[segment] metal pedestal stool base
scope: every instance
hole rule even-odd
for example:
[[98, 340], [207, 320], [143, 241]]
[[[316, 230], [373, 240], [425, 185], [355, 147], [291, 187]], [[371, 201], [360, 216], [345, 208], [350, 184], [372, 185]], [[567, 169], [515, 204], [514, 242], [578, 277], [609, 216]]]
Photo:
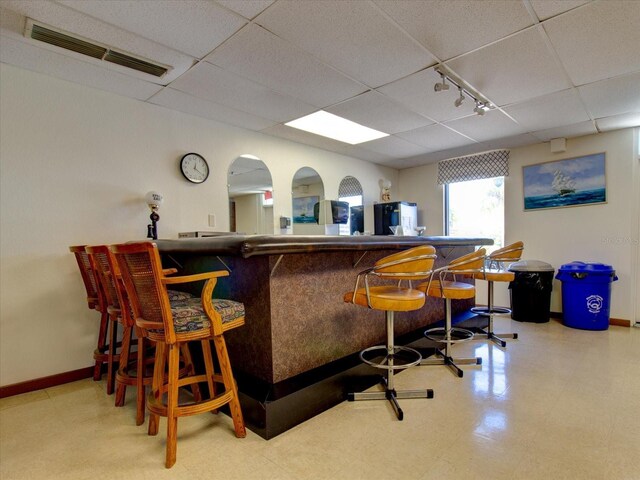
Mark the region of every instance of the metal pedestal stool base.
[[[423, 359], [418, 351], [408, 347], [395, 347], [393, 332], [393, 311], [386, 311], [387, 344], [368, 348], [359, 353], [363, 362], [375, 368], [386, 370], [386, 379], [383, 375], [380, 380], [385, 391], [371, 392], [362, 392], [348, 393], [348, 401], [375, 400], [389, 400], [399, 421], [403, 421], [404, 413], [396, 399], [426, 398], [429, 399], [434, 397], [433, 389], [407, 390], [396, 391], [394, 387], [394, 374], [395, 370], [402, 370], [420, 364]], [[375, 361], [366, 357], [372, 352], [380, 352], [383, 356], [382, 361]], [[403, 352], [408, 358], [402, 359]]]
[[441, 351], [436, 351], [436, 358], [429, 358], [421, 360], [420, 365], [447, 365], [459, 378], [463, 378], [464, 372], [457, 365], [482, 365], [482, 357], [474, 357], [454, 358], [449, 353], [451, 345], [457, 343], [465, 342], [473, 339], [475, 334], [469, 330], [456, 327], [452, 327], [448, 329], [439, 327], [425, 331], [426, 338], [437, 343], [444, 343], [444, 353]]
[[488, 325], [486, 329], [480, 329], [480, 332], [476, 333], [475, 335], [477, 339], [487, 339], [493, 342], [497, 345], [504, 348], [508, 345], [504, 339], [518, 339], [518, 333], [495, 333], [493, 330], [493, 319], [494, 315], [502, 315], [511, 314], [511, 309], [502, 307], [497, 307], [493, 306], [493, 281], [488, 281], [488, 307], [474, 307], [469, 310], [478, 315], [488, 317]]

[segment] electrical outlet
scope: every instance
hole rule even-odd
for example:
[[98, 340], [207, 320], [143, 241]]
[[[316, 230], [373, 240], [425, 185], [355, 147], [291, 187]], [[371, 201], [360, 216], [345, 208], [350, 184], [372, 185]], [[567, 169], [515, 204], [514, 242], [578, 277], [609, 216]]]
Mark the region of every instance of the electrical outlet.
[[215, 214], [209, 214], [208, 217], [208, 223], [209, 227], [215, 227], [216, 225], [216, 219]]

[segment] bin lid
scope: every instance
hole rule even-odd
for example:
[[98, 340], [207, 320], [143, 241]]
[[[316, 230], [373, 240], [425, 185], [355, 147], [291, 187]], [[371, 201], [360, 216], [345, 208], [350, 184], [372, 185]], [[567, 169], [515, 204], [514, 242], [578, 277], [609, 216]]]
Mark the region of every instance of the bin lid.
[[548, 263], [542, 261], [536, 260], [522, 260], [511, 264], [508, 270], [516, 272], [554, 272], [553, 266]]
[[572, 272], [588, 273], [592, 275], [606, 275], [608, 276], [615, 272], [614, 268], [610, 265], [594, 262], [588, 262], [574, 261], [563, 265], [559, 268], [559, 272]]

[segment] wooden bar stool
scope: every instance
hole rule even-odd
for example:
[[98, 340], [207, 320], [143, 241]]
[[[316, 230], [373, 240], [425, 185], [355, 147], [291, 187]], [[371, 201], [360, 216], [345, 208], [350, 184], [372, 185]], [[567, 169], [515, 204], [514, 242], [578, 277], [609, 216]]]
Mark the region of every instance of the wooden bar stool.
[[[388, 400], [393, 407], [398, 420], [403, 420], [403, 412], [396, 399], [417, 398], [434, 398], [433, 390], [429, 389], [396, 391], [394, 385], [394, 371], [402, 370], [419, 364], [423, 358], [417, 350], [407, 347], [394, 345], [394, 312], [418, 310], [424, 306], [425, 300], [424, 292], [411, 288], [411, 280], [423, 280], [429, 278], [436, 256], [433, 246], [420, 246], [382, 258], [371, 268], [359, 273], [356, 279], [354, 290], [344, 295], [344, 301], [372, 309], [384, 311], [386, 320], [386, 344], [367, 348], [359, 353], [362, 361], [375, 368], [385, 370], [387, 374], [380, 379], [385, 391], [348, 393], [348, 401], [371, 400]], [[369, 286], [369, 279], [372, 276], [396, 281], [397, 285]], [[402, 280], [408, 281], [408, 286], [401, 287]], [[359, 288], [362, 277], [365, 288]], [[382, 355], [382, 361], [375, 360]]]
[[475, 277], [478, 280], [486, 280], [488, 283], [488, 296], [487, 307], [475, 307], [470, 310], [479, 315], [488, 317], [488, 325], [486, 329], [481, 329], [480, 333], [475, 333], [475, 338], [480, 339], [488, 339], [502, 347], [506, 347], [506, 342], [503, 338], [514, 339], [518, 339], [518, 333], [494, 333], [493, 328], [494, 315], [511, 314], [510, 308], [494, 307], [494, 282], [510, 282], [514, 280], [515, 276], [513, 272], [508, 271], [508, 264], [518, 261], [521, 257], [523, 249], [523, 241], [518, 241], [493, 252], [487, 256], [485, 261], [486, 267], [483, 271], [476, 274]]
[[107, 342], [108, 324], [109, 324], [107, 308], [107, 302], [103, 291], [97, 279], [87, 252], [86, 251], [86, 245], [69, 246], [70, 252], [74, 253], [86, 291], [88, 307], [100, 313], [100, 321], [96, 348], [93, 354], [94, 362], [94, 369], [93, 380], [100, 381], [102, 374], [102, 367], [103, 363], [108, 362], [110, 345]]
[[[208, 272], [186, 276], [168, 277], [164, 274], [156, 245], [149, 242], [115, 245], [110, 247], [116, 258], [133, 312], [136, 326], [142, 330], [145, 336], [156, 343], [155, 361], [151, 391], [147, 397], [146, 405], [150, 413], [149, 422], [149, 435], [157, 435], [160, 416], [167, 417], [166, 464], [167, 469], [175, 464], [177, 449], [177, 422], [179, 417], [208, 412], [215, 412], [224, 405], [229, 404], [236, 436], [243, 438], [246, 434], [235, 381], [233, 376], [223, 333], [244, 324], [244, 305], [230, 300], [211, 299], [218, 278], [230, 275], [227, 271]], [[203, 351], [205, 375], [190, 374], [179, 378], [180, 349], [188, 356], [188, 342], [199, 341]], [[167, 291], [167, 285], [195, 282], [206, 280], [200, 297], [171, 303]], [[187, 385], [192, 386], [194, 401], [179, 403], [178, 388]], [[200, 382], [207, 382], [210, 398], [202, 399], [196, 385]], [[210, 341], [214, 342], [220, 373], [216, 373], [214, 369]], [[225, 389], [220, 393], [215, 385], [222, 383]], [[168, 374], [164, 370], [168, 364]]]
[[452, 326], [451, 300], [456, 299], [467, 299], [475, 297], [475, 285], [457, 281], [456, 276], [473, 276], [482, 270], [484, 265], [485, 249], [481, 249], [453, 260], [446, 266], [433, 271], [427, 283], [420, 284], [417, 288], [429, 296], [443, 298], [445, 302], [445, 327], [436, 327], [425, 331], [425, 337], [435, 342], [444, 344], [444, 353], [438, 349], [436, 353], [436, 358], [427, 358], [422, 361], [420, 365], [446, 365], [459, 377], [463, 377], [463, 371], [456, 365], [482, 365], [482, 357], [460, 358], [452, 358], [451, 348], [453, 344], [471, 340], [474, 334], [469, 330]]
[[118, 344], [118, 325], [123, 325], [121, 306], [117, 293], [117, 288], [115, 282], [116, 278], [111, 269], [108, 261], [109, 251], [107, 245], [98, 245], [96, 246], [87, 246], [86, 251], [97, 282], [104, 294], [108, 319], [109, 340], [107, 352], [107, 383], [106, 390], [109, 395], [114, 392], [115, 379], [115, 375], [121, 356], [122, 351], [129, 353], [131, 337], [131, 332], [130, 328], [124, 327], [122, 341]]

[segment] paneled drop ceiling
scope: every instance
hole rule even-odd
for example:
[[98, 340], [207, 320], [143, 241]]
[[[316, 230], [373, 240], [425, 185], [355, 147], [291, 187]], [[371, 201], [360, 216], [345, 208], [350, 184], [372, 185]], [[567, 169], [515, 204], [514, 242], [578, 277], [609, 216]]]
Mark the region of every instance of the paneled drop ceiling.
[[[0, 5], [0, 61], [9, 64], [150, 103], [396, 168], [404, 168], [487, 150], [512, 147], [640, 125], [640, 1], [634, 0], [201, 0], [1, 0]], [[30, 39], [24, 35], [27, 19], [79, 38], [170, 67], [162, 79]], [[354, 146], [287, 127], [286, 122], [322, 109], [391, 135]], [[469, 97], [456, 109], [457, 88], [435, 93], [433, 85], [441, 79], [433, 68], [440, 64], [495, 107], [483, 116], [476, 115]]]

